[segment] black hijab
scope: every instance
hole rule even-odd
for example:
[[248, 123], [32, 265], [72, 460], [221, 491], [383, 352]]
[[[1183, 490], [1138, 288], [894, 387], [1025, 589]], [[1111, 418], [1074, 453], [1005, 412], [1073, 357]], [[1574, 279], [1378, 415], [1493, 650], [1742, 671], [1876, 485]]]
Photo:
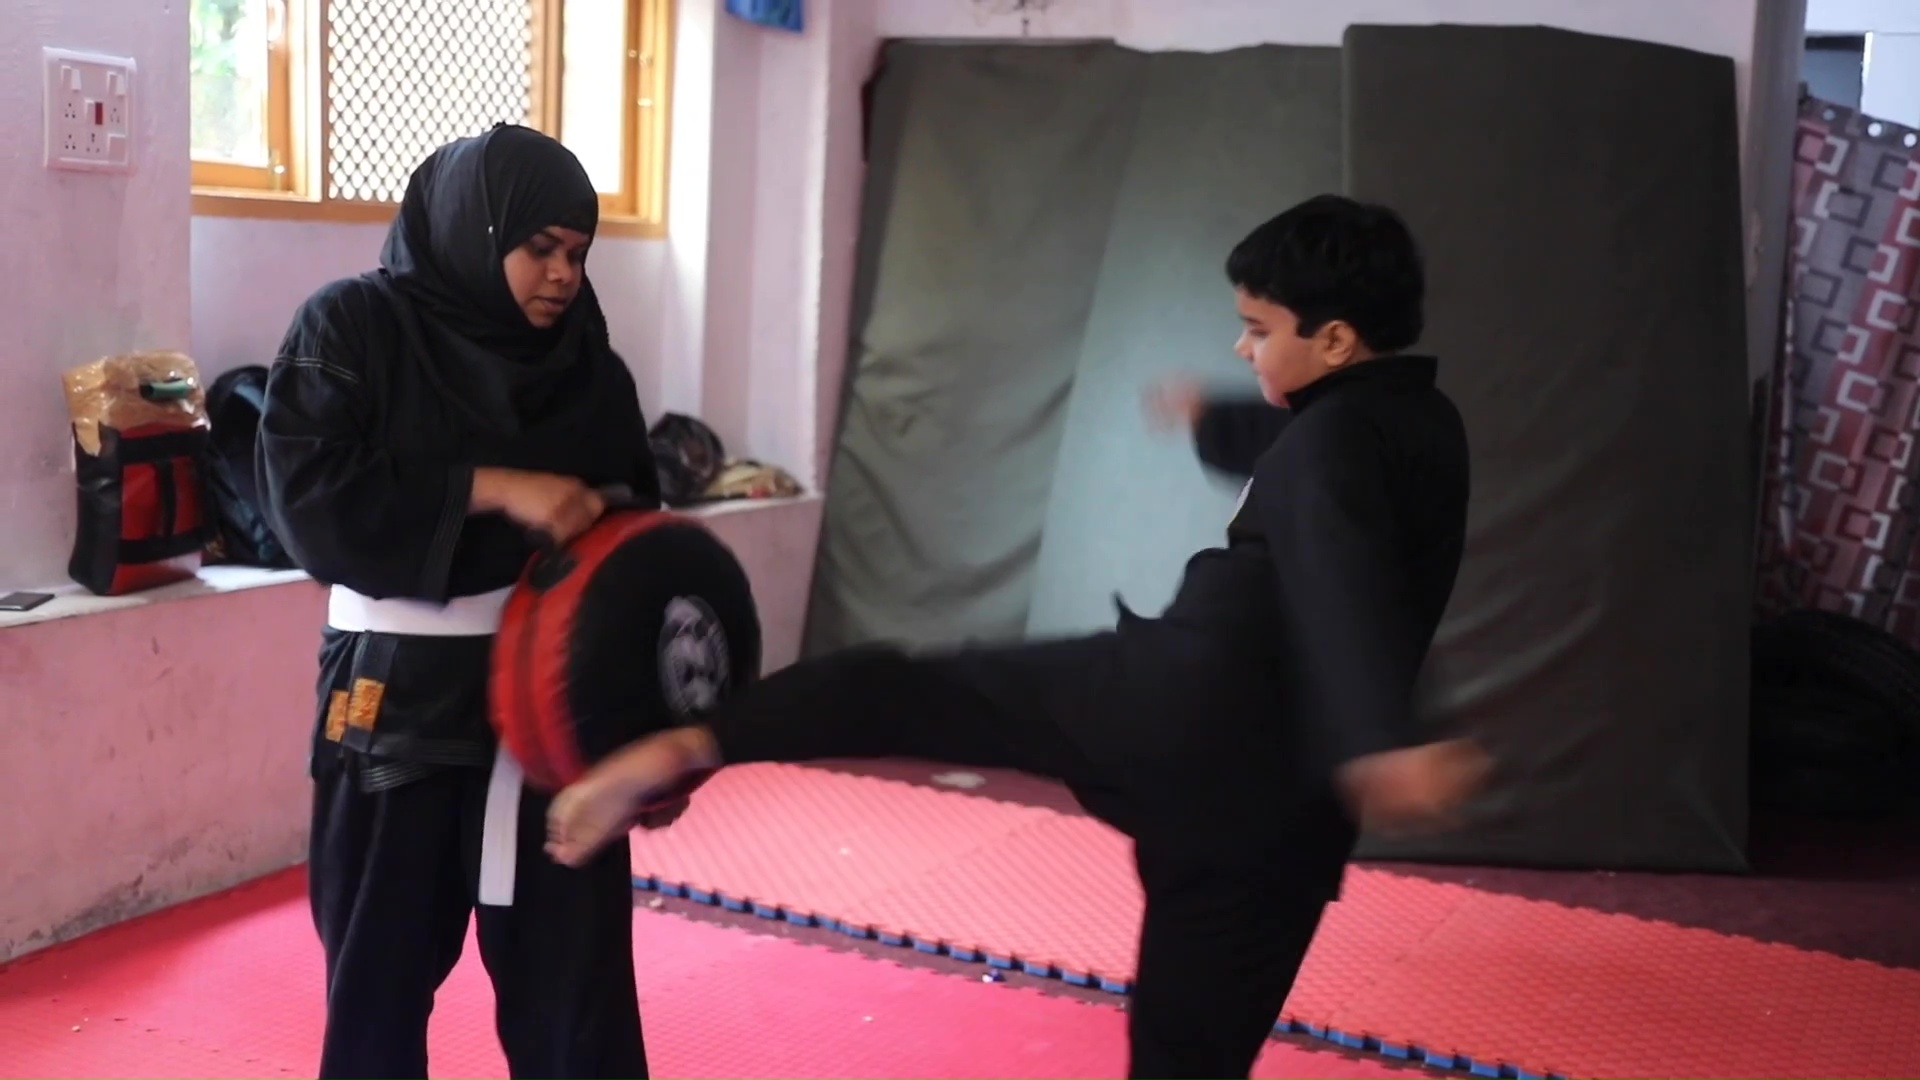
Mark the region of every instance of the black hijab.
[[568, 393], [594, 381], [588, 368], [610, 351], [605, 319], [590, 282], [584, 282], [576, 300], [552, 328], [536, 329], [513, 298], [502, 265], [505, 256], [548, 227], [558, 226], [593, 235], [598, 225], [599, 198], [579, 160], [556, 140], [529, 128], [502, 124], [481, 135], [452, 142], [435, 151], [413, 173], [381, 254], [382, 277], [391, 285], [412, 347], [437, 390], [474, 426], [491, 436], [508, 436], [561, 419], [551, 414], [588, 395]]

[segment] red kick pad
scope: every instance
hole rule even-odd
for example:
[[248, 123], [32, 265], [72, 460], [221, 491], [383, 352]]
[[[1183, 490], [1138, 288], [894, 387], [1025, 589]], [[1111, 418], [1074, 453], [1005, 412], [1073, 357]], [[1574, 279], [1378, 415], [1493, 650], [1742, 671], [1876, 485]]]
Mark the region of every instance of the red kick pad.
[[530, 560], [508, 601], [494, 646], [489, 689], [492, 724], [534, 788], [552, 792], [578, 779], [588, 768], [618, 748], [711, 708], [755, 679], [761, 664], [761, 630], [746, 572], [728, 547], [697, 519], [666, 512], [628, 508], [612, 511], [562, 549], [544, 551]]
[[[1920, 1074], [1920, 973], [1703, 931], [1359, 869], [1349, 871], [1344, 899], [1331, 908], [1285, 1012], [1291, 1024], [1355, 1045], [1406, 1052], [1449, 1066], [1526, 1075], [1651, 1076], [1907, 1077]], [[767, 915], [819, 922], [865, 936], [1125, 989], [1131, 978], [1141, 900], [1125, 839], [1091, 819], [891, 781], [792, 766], [747, 766], [720, 772], [673, 829], [634, 837], [634, 867], [640, 883]]]
[[[1098, 1077], [1124, 1074], [1124, 1013], [1025, 989], [994, 985], [644, 911], [636, 915], [636, 951], [648, 1046], [654, 1075], [696, 1077]], [[310, 1076], [319, 1056], [322, 960], [306, 908], [303, 877], [297, 873], [119, 927], [0, 970], [0, 1077], [233, 1077]], [[430, 1034], [431, 1068], [435, 1076], [505, 1077], [505, 1064], [491, 1031], [492, 1000], [476, 948], [472, 944], [439, 996]], [[1417, 1075], [1377, 1062], [1277, 1043], [1268, 1046], [1255, 1073], [1259, 1077], [1380, 1078]]]

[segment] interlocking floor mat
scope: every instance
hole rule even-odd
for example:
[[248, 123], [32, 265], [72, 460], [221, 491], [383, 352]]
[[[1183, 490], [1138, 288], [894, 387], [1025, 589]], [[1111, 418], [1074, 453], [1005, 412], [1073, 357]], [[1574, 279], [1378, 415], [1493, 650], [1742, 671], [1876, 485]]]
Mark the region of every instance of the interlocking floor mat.
[[[1902, 1077], [1920, 1074], [1920, 973], [1627, 916], [1592, 912], [1357, 868], [1323, 926], [1280, 1024], [1351, 1047], [1492, 1076]], [[1141, 899], [1125, 839], [1092, 819], [880, 779], [796, 766], [762, 765], [726, 770], [711, 781], [675, 828], [635, 838], [636, 885], [744, 911], [1123, 992], [1130, 988]]]
[[[636, 957], [653, 1074], [666, 1077], [1100, 1077], [1124, 1074], [1124, 1014], [1119, 1009], [902, 965], [643, 910], [636, 913]], [[0, 1078], [124, 1077], [243, 1078], [313, 1075], [322, 1028], [322, 957], [308, 917], [303, 875], [293, 873], [104, 931], [0, 969]], [[434, 1076], [505, 1077], [506, 1069], [491, 1028], [493, 1000], [472, 943], [439, 997], [429, 1035]], [[1377, 1078], [1415, 1075], [1381, 1061], [1273, 1042], [1257, 1067], [1260, 1077]]]

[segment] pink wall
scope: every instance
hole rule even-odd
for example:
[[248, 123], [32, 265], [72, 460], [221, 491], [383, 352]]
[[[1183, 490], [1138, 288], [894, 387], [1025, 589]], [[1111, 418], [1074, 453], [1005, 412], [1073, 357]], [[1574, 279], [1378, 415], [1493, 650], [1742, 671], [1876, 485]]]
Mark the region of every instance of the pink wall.
[[817, 267], [818, 294], [812, 305], [809, 337], [815, 351], [811, 437], [816, 475], [825, 479], [836, 435], [845, 370], [852, 345], [851, 313], [865, 167], [861, 157], [864, 128], [862, 92], [876, 60], [879, 42], [875, 5], [871, 2], [833, 3], [828, 12], [831, 25], [820, 92], [825, 125], [814, 144], [819, 154], [819, 227], [809, 232], [806, 265]]
[[[7, 5], [0, 45], [0, 228], [8, 247], [9, 281], [0, 305], [0, 369], [9, 395], [0, 425], [0, 591], [62, 578], [73, 515], [69, 443], [58, 373], [109, 352], [142, 347], [180, 347], [187, 339], [188, 212], [187, 138], [186, 16], [184, 6], [116, 0], [16, 0]], [[131, 175], [104, 175], [48, 171], [43, 164], [43, 68], [40, 52], [46, 45], [135, 59]]]
[[0, 960], [163, 906], [256, 877], [304, 858], [308, 796], [305, 771], [318, 628], [325, 615], [320, 587], [305, 583], [147, 606], [0, 630], [0, 685], [4, 685], [7, 753], [0, 755], [0, 780], [14, 824], [0, 838]]

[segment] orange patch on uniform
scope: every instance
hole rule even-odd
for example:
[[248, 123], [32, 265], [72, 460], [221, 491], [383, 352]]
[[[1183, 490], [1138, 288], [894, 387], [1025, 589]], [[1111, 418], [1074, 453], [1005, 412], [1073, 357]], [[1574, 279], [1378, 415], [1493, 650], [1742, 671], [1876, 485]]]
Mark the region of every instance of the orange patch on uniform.
[[329, 741], [340, 742], [348, 725], [348, 712], [350, 696], [346, 691], [335, 691], [330, 696], [325, 725], [325, 736]]
[[347, 711], [346, 722], [349, 727], [371, 732], [376, 724], [385, 689], [384, 683], [370, 679], [357, 679], [353, 684]]

